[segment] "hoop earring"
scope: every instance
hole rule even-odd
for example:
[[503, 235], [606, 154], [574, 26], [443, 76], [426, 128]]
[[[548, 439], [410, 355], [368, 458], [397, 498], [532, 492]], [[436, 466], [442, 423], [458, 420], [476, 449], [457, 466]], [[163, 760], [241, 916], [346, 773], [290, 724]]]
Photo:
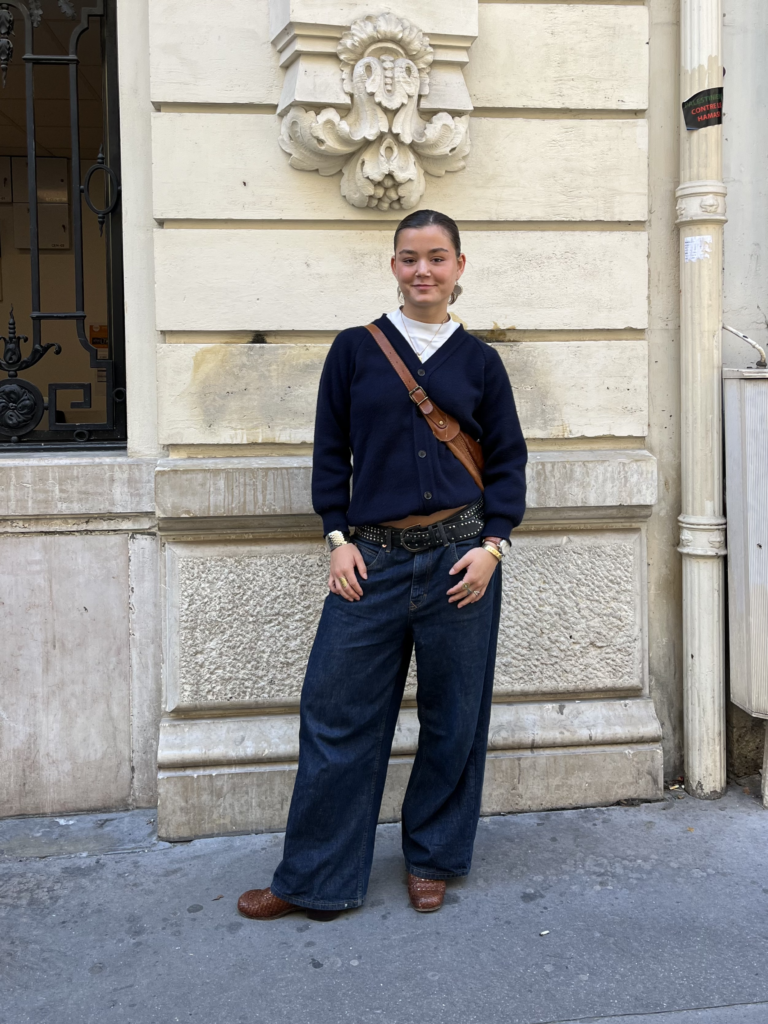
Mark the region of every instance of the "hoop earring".
[[398, 306], [404, 305], [404, 296], [400, 287], [398, 286], [397, 292]]
[[449, 300], [449, 306], [456, 302], [463, 292], [462, 286], [457, 282], [452, 292], [451, 296]]

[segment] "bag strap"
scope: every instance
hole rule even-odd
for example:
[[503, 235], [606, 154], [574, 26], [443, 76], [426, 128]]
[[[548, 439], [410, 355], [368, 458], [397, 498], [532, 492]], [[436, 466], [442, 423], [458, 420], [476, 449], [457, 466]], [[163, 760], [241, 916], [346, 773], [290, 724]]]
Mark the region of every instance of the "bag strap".
[[375, 324], [368, 324], [366, 327], [408, 390], [409, 397], [421, 411], [434, 435], [439, 441], [444, 442], [469, 473], [480, 489], [484, 491], [483, 474], [484, 460], [481, 445], [462, 430], [457, 420], [442, 410], [432, 402], [423, 387], [417, 384], [407, 367], [384, 334]]
[[432, 402], [423, 387], [416, 382], [409, 370], [383, 332], [374, 324], [368, 324], [366, 327], [408, 390], [409, 396], [414, 404], [420, 409], [436, 438], [446, 443], [454, 440], [461, 431], [458, 421], [443, 411]]

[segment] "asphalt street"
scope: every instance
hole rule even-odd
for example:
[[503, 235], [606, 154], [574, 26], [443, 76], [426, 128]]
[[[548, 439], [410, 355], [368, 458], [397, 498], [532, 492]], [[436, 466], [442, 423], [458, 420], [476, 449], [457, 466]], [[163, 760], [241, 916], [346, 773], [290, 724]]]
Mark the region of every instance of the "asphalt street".
[[5, 1024], [169, 1024], [497, 1024], [572, 1024], [585, 1021], [625, 1024], [768, 1024], [768, 815], [755, 796], [734, 785], [722, 801], [702, 802], [670, 792], [662, 803], [493, 817], [481, 820], [471, 876], [450, 884], [445, 906], [436, 914], [418, 915], [408, 907], [397, 825], [380, 826], [367, 905], [329, 922], [311, 921], [303, 911], [271, 923], [252, 922], [238, 915], [235, 899], [243, 889], [267, 885], [281, 852], [282, 835], [258, 835], [171, 844], [157, 842], [152, 811], [0, 821], [0, 1023]]

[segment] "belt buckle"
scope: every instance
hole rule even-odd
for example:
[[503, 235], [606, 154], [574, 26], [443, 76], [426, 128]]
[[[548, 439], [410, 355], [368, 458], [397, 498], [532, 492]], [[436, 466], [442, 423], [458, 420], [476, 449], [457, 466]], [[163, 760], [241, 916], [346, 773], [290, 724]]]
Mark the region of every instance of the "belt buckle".
[[411, 553], [419, 553], [423, 551], [428, 550], [428, 546], [414, 547], [409, 546], [406, 535], [410, 530], [417, 529], [414, 527], [410, 527], [403, 530], [400, 537], [401, 545], [403, 548]]

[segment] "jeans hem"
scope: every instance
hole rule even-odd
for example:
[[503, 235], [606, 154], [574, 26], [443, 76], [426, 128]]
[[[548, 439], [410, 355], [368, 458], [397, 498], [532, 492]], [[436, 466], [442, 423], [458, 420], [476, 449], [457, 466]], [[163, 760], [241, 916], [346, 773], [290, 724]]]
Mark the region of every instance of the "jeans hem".
[[330, 901], [306, 899], [299, 897], [295, 897], [277, 890], [273, 885], [270, 888], [273, 895], [287, 902], [304, 909], [315, 910], [341, 911], [347, 909], [352, 909], [361, 907], [364, 902], [364, 898], [357, 898], [344, 901]]
[[470, 869], [454, 871], [442, 871], [418, 867], [410, 864], [406, 861], [406, 869], [408, 873], [420, 878], [435, 880], [448, 880], [452, 878], [464, 877], [469, 874]]

